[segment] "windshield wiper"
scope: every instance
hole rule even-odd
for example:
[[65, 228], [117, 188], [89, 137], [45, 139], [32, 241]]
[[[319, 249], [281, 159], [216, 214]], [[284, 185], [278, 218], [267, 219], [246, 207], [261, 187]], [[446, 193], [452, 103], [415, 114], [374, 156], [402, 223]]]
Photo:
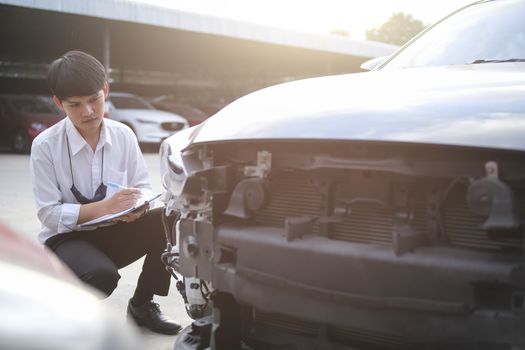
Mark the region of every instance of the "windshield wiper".
[[498, 63], [517, 62], [525, 62], [525, 58], [514, 58], [510, 59], [479, 59], [472, 62], [471, 64], [475, 64], [492, 63]]

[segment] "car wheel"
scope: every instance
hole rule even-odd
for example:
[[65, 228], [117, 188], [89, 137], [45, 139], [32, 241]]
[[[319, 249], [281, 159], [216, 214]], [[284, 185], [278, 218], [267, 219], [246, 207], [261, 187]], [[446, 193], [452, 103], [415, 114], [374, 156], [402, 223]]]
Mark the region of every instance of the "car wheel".
[[16, 153], [29, 153], [30, 149], [30, 146], [29, 139], [26, 132], [23, 130], [17, 130], [14, 135], [13, 137], [12, 144], [12, 151]]
[[207, 305], [192, 305], [186, 306], [186, 311], [188, 316], [193, 319], [196, 320], [206, 316], [210, 316], [212, 313], [212, 308], [210, 304], [205, 304]]

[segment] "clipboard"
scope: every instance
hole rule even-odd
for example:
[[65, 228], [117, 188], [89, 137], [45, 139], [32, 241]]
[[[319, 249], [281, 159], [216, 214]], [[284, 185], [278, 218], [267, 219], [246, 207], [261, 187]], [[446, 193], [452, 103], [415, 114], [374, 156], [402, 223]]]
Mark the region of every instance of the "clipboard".
[[89, 227], [107, 223], [114, 219], [125, 215], [141, 208], [148, 204], [150, 204], [160, 197], [162, 193], [159, 193], [152, 196], [144, 196], [137, 200], [137, 203], [133, 206], [127, 209], [117, 213], [104, 215], [102, 216], [78, 225], [80, 227]]

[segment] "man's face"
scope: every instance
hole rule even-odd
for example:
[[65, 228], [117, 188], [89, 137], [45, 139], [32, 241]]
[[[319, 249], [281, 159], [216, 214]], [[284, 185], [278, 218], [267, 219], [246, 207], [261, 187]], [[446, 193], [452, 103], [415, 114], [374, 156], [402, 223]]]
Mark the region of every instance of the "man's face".
[[92, 95], [86, 96], [73, 96], [61, 101], [55, 95], [53, 98], [54, 102], [63, 110], [64, 110], [77, 129], [81, 134], [94, 132], [99, 130], [104, 116], [105, 108], [105, 99], [107, 95], [108, 89], [107, 83], [105, 83], [104, 88]]

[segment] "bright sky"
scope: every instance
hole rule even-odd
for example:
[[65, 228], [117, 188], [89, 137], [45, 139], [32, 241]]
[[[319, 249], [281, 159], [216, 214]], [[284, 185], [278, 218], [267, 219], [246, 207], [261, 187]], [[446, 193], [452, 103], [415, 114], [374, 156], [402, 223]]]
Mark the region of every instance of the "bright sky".
[[463, 5], [473, 2], [473, 0], [316, 0], [132, 0], [181, 10], [234, 19], [301, 31], [320, 33], [328, 33], [333, 30], [341, 29], [350, 33], [351, 37], [363, 40], [366, 30], [380, 25], [389, 19], [393, 12], [403, 12], [411, 15], [426, 24], [430, 24]]

